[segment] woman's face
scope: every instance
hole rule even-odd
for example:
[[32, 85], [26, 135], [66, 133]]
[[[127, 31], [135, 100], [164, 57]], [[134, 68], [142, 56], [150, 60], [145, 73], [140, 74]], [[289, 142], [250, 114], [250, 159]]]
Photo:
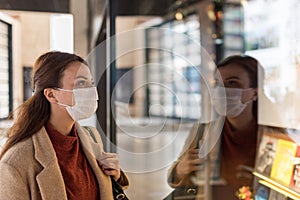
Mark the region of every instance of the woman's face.
[[218, 69], [220, 73], [222, 80], [217, 80], [217, 82], [222, 81], [223, 81], [224, 87], [231, 88], [240, 88], [245, 89], [250, 88], [251, 82], [248, 74], [246, 70], [242, 67], [236, 64], [231, 64], [218, 68]]
[[[229, 88], [235, 88], [246, 89], [251, 88], [251, 81], [247, 71], [242, 67], [236, 64], [230, 64], [219, 68], [218, 69], [221, 77], [216, 79], [217, 85], [224, 85], [224, 87]], [[251, 99], [256, 101], [257, 95], [257, 90], [255, 87], [254, 90], [250, 90], [249, 92], [243, 92], [242, 98], [241, 100], [243, 104]], [[219, 79], [221, 78], [222, 80]]]
[[[78, 88], [83, 88], [90, 87], [94, 86], [94, 81], [92, 76], [88, 67], [80, 62], [76, 61], [69, 64], [69, 65], [65, 70], [62, 77], [61, 82], [61, 88], [67, 90], [72, 90]], [[57, 101], [62, 102], [65, 104], [69, 105], [73, 105], [74, 104], [73, 99], [73, 94], [72, 92], [59, 90], [56, 95]]]

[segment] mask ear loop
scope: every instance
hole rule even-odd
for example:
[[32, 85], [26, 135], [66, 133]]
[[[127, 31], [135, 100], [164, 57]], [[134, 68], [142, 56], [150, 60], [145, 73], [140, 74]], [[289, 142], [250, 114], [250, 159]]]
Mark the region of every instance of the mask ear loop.
[[241, 104], [247, 105], [251, 102], [253, 102], [253, 99], [251, 99], [247, 101]]
[[[75, 91], [67, 89], [59, 88], [55, 88], [56, 90], [68, 92], [73, 92]], [[71, 106], [63, 103], [57, 102], [56, 103], [56, 104], [64, 107], [69, 107]], [[74, 104], [74, 93], [72, 96], [72, 104]]]
[[[254, 93], [251, 98], [247, 101], [243, 103], [241, 101], [241, 103], [246, 105], [249, 104], [249, 103], [257, 100], [257, 96], [255, 99], [254, 95]], [[253, 90], [255, 90], [255, 88], [246, 88], [248, 89], [244, 89], [243, 92], [247, 92]]]
[[69, 105], [57, 102], [56, 103], [56, 104], [64, 107], [68, 107]]
[[[258, 97], [258, 89], [257, 88], [253, 88], [254, 91], [255, 89], [254, 94], [255, 96], [253, 97], [253, 101], [257, 101]], [[255, 95], [255, 94], [256, 94], [257, 95]]]

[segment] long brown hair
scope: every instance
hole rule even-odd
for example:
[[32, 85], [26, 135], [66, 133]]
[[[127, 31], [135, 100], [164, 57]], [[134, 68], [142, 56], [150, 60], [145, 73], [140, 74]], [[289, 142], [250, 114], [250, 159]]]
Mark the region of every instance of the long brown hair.
[[[258, 88], [258, 71], [262, 71], [261, 64], [254, 58], [250, 56], [244, 55], [233, 55], [226, 58], [217, 64], [217, 68], [228, 66], [231, 64], [236, 64], [242, 67], [247, 73], [250, 80], [250, 87], [254, 88]], [[252, 112], [254, 116], [257, 120], [257, 111], [258, 107], [257, 105], [257, 101], [254, 101], [253, 104], [253, 108]]]
[[50, 104], [44, 95], [43, 92], [45, 88], [54, 88], [61, 87], [61, 79], [66, 68], [71, 62], [78, 61], [87, 65], [87, 63], [80, 57], [74, 54], [67, 53], [56, 51], [52, 51], [46, 53], [42, 55], [35, 61], [33, 69], [32, 82], [32, 86], [34, 90], [33, 96], [31, 97], [21, 105], [10, 115], [11, 117], [16, 116], [12, 127], [7, 130], [7, 140], [0, 155], [0, 160], [5, 152], [13, 146], [18, 143], [30, 137], [37, 132], [46, 124], [49, 119], [50, 115]]

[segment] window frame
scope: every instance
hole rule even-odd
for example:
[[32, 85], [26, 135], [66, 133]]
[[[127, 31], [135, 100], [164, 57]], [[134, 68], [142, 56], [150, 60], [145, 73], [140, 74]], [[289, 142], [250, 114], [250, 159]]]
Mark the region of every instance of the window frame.
[[[8, 69], [7, 73], [8, 77], [8, 92], [7, 96], [6, 94], [4, 95], [8, 97], [8, 111], [6, 115], [5, 116], [0, 113], [0, 120], [6, 120], [9, 116], [13, 109], [13, 78], [12, 59], [12, 24], [9, 23], [1, 19], [0, 20], [0, 24], [6, 25], [7, 27], [7, 57]], [[0, 34], [2, 35], [6, 33], [1, 32], [1, 30], [0, 29]], [[2, 96], [1, 94], [0, 92], [0, 96]], [[1, 60], [1, 55], [0, 58]], [[5, 45], [4, 47], [6, 47]], [[1, 65], [0, 67], [1, 69]]]

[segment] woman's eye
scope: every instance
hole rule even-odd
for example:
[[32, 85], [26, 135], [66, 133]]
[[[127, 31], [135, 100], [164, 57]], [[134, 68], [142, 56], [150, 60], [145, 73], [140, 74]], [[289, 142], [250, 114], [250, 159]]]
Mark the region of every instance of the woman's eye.
[[238, 85], [239, 84], [235, 81], [228, 81], [225, 83], [225, 87], [237, 87]]
[[77, 82], [76, 82], [75, 86], [78, 87], [86, 87], [87, 84], [86, 81], [79, 81]]
[[78, 88], [93, 87], [94, 86], [94, 82], [87, 81], [85, 80], [80, 80], [82, 81], [78, 81], [75, 83], [75, 87]]

